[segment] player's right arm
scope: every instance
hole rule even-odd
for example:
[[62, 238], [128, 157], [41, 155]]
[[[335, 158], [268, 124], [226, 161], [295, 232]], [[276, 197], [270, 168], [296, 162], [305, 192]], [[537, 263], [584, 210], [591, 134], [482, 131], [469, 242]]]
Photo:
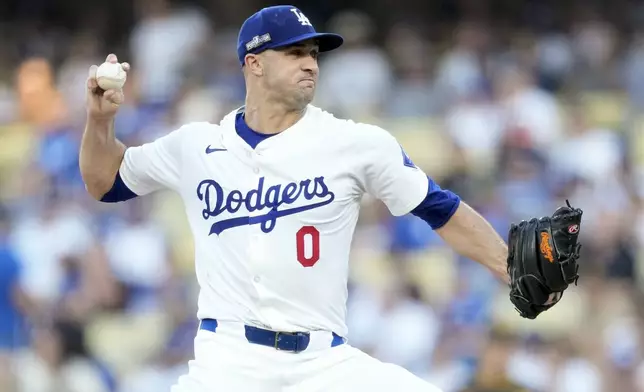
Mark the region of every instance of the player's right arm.
[[[95, 76], [97, 67], [92, 65], [87, 83], [87, 100], [88, 116], [79, 154], [80, 170], [88, 192], [96, 199], [103, 202], [120, 202], [164, 188], [177, 190], [180, 176], [182, 140], [180, 130], [175, 131], [152, 142], [137, 147], [127, 147], [115, 138], [114, 119], [120, 105], [125, 100], [122, 90], [108, 90], [104, 92], [98, 88]], [[115, 55], [109, 55], [106, 61], [117, 63]], [[130, 69], [128, 63], [121, 63], [126, 72]]]
[[[114, 118], [120, 105], [124, 99], [123, 91], [114, 90], [102, 91], [98, 86], [96, 79], [97, 66], [93, 65], [90, 69], [86, 87], [87, 120], [80, 147], [79, 158], [80, 171], [88, 193], [96, 199], [101, 200], [109, 191], [114, 183], [126, 150], [125, 145], [116, 139], [114, 128]], [[118, 62], [116, 55], [110, 54], [105, 61], [114, 63]], [[130, 66], [123, 62], [123, 68], [128, 71]]]

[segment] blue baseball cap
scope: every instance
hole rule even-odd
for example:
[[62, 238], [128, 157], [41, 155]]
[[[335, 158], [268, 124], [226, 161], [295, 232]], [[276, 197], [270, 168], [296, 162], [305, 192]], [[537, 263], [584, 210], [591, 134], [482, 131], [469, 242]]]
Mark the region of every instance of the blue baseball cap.
[[243, 24], [239, 32], [237, 48], [238, 58], [243, 66], [246, 54], [252, 53], [256, 54], [268, 49], [280, 48], [310, 39], [316, 39], [321, 53], [340, 47], [344, 41], [343, 37], [337, 34], [317, 32], [307, 17], [296, 7], [288, 5], [281, 5], [264, 8], [249, 17]]

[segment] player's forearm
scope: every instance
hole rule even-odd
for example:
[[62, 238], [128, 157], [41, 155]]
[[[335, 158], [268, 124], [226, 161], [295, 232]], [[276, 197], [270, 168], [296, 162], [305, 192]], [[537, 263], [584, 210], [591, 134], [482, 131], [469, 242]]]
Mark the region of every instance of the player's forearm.
[[449, 245], [458, 253], [463, 256], [478, 262], [487, 267], [496, 275], [506, 282], [509, 281], [507, 270], [507, 262], [508, 248], [505, 242], [485, 219], [467, 204], [462, 201], [454, 214], [444, 226], [436, 230], [445, 242]]
[[79, 156], [79, 164], [82, 177], [88, 191], [95, 199], [100, 200], [104, 194], [108, 192], [111, 188], [123, 158], [126, 147], [119, 141], [115, 138], [114, 129], [114, 119], [98, 119], [89, 117], [87, 121], [81, 144]]

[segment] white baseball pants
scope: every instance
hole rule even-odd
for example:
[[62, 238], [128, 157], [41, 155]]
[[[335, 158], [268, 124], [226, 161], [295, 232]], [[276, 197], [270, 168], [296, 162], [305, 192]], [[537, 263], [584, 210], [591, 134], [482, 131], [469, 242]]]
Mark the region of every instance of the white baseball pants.
[[220, 323], [215, 332], [199, 330], [195, 339], [195, 359], [190, 361], [188, 374], [180, 377], [176, 385], [172, 387], [171, 392], [359, 392], [363, 391], [376, 392], [404, 391], [409, 392], [441, 392], [437, 387], [433, 386], [401, 367], [381, 362], [346, 343], [335, 347], [331, 347], [332, 334], [324, 332], [312, 332], [308, 348], [300, 353], [280, 351], [270, 347], [249, 343], [245, 337], [243, 325], [234, 323]]

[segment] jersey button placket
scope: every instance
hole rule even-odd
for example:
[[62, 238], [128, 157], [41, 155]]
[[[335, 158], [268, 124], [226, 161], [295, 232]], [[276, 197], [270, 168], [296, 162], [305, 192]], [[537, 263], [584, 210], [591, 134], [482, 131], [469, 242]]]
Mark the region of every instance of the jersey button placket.
[[249, 241], [248, 240], [249, 246], [248, 252], [250, 259], [252, 281], [256, 291], [257, 299], [257, 305], [260, 311], [263, 309], [267, 294], [267, 290], [266, 283], [263, 278], [262, 273], [263, 269], [266, 268], [266, 241], [265, 243], [266, 237], [261, 234], [259, 225], [252, 225]]
[[[262, 296], [263, 291], [261, 285], [262, 278], [261, 277], [262, 264], [264, 263], [264, 256], [265, 252], [263, 240], [258, 232], [260, 229], [258, 224], [256, 225], [251, 225], [248, 241], [247, 253], [250, 263], [251, 278], [256, 288], [258, 297], [261, 303], [263, 295]], [[252, 216], [257, 214], [251, 213]]]
[[[262, 288], [260, 284], [262, 280], [260, 270], [261, 272], [265, 252], [263, 239], [261, 235], [261, 224], [254, 224], [250, 225], [247, 254], [250, 259], [251, 263], [252, 279], [257, 288], [260, 301], [262, 297]], [[259, 165], [256, 159], [255, 153], [249, 151], [248, 156], [250, 158], [251, 168], [253, 175], [252, 185], [255, 190], [258, 185], [259, 179], [261, 178]], [[261, 216], [265, 211], [256, 210], [249, 213], [249, 217]], [[261, 198], [262, 194], [257, 196]]]

